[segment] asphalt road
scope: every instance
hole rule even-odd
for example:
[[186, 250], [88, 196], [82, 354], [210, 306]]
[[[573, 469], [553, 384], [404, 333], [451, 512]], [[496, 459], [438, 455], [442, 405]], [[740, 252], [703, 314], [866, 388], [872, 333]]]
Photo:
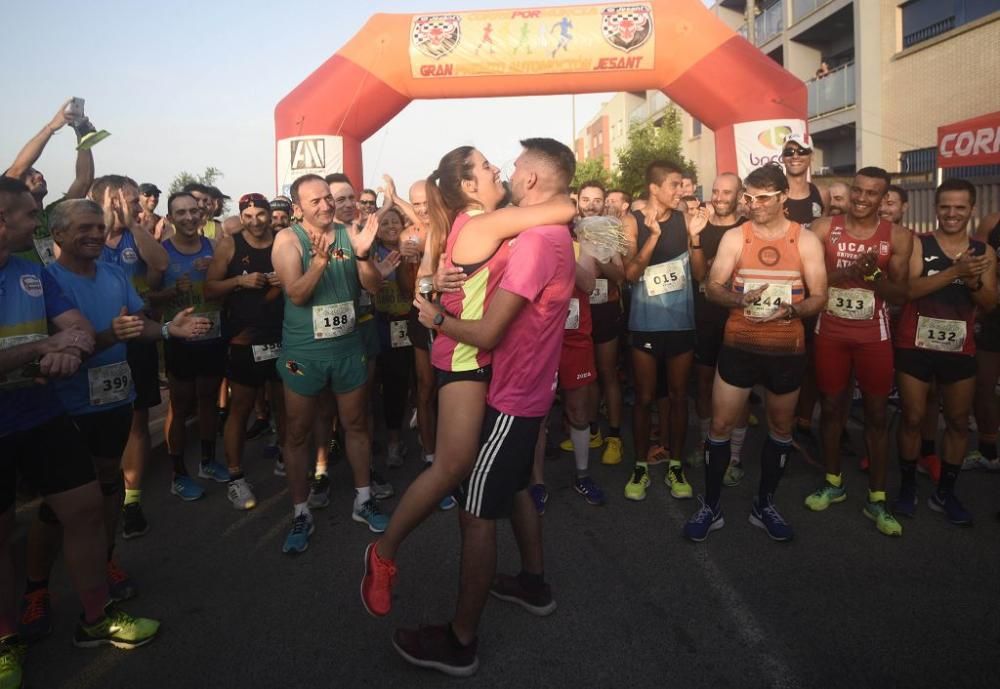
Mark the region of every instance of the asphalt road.
[[[796, 456], [778, 492], [777, 503], [796, 530], [796, 540], [780, 545], [746, 522], [759, 471], [756, 460], [763, 432], [756, 430], [747, 438], [748, 475], [741, 486], [723, 492], [726, 527], [698, 546], [681, 539], [681, 526], [696, 502], [672, 500], [663, 482], [664, 466], [653, 467], [654, 484], [645, 503], [631, 503], [621, 496], [631, 467], [594, 464], [593, 475], [611, 496], [607, 507], [590, 507], [572, 489], [572, 459], [567, 453], [546, 465], [551, 496], [544, 519], [547, 571], [559, 608], [550, 618], [537, 618], [516, 607], [491, 599], [480, 631], [480, 672], [462, 683], [469, 687], [623, 687], [802, 688], [928, 687], [996, 689], [1000, 678], [1000, 475], [964, 473], [957, 490], [978, 520], [971, 530], [951, 526], [923, 504], [931, 489], [928, 479], [920, 478], [921, 507], [899, 540], [883, 537], [861, 513], [867, 481], [850, 458], [845, 473], [850, 499], [824, 513], [808, 513], [801, 500], [823, 480], [821, 470]], [[145, 508], [152, 527], [146, 537], [119, 543], [119, 560], [140, 586], [140, 596], [124, 605], [129, 612], [162, 618], [162, 635], [152, 645], [133, 651], [75, 649], [70, 641], [79, 607], [60, 563], [53, 578], [54, 634], [30, 649], [26, 664], [27, 687], [50, 689], [221, 687], [438, 687], [459, 681], [408, 666], [394, 651], [389, 640], [395, 626], [444, 621], [452, 611], [457, 588], [458, 534], [456, 513], [437, 513], [410, 538], [399, 558], [400, 573], [394, 610], [386, 620], [368, 617], [358, 599], [363, 551], [372, 534], [350, 519], [351, 490], [345, 461], [334, 466], [332, 506], [316, 513], [317, 529], [307, 553], [293, 559], [280, 552], [292, 513], [283, 479], [273, 476], [260, 439], [248, 445], [248, 471], [260, 504], [248, 514], [231, 509], [222, 484], [208, 484], [206, 499], [185, 504], [168, 494], [168, 467], [161, 452], [145, 488]], [[500, 568], [514, 573], [518, 564], [510, 528], [501, 524]], [[417, 471], [415, 445], [406, 466], [389, 474], [399, 493]], [[32, 511], [23, 506], [18, 515], [19, 546]], [[703, 485], [702, 471], [687, 470], [697, 492]]]

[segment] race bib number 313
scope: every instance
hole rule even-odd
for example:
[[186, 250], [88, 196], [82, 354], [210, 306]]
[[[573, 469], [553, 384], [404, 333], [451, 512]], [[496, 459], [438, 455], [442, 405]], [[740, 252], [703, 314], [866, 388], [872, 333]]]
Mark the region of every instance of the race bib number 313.
[[946, 319], [939, 319], [919, 316], [917, 326], [915, 344], [917, 348], [946, 352], [959, 352], [963, 350], [967, 335], [967, 325], [965, 321]]
[[861, 288], [845, 289], [829, 287], [828, 294], [827, 312], [841, 318], [853, 320], [869, 320], [873, 318], [874, 314], [875, 296], [873, 291]]
[[313, 306], [312, 312], [315, 339], [326, 339], [340, 337], [354, 332], [356, 316], [353, 302], [344, 302], [338, 304]]

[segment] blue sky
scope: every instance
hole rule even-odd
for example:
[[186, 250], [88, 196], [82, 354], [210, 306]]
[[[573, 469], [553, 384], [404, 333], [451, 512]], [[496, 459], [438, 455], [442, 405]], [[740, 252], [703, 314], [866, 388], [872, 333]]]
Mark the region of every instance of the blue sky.
[[[60, 104], [71, 96], [84, 97], [91, 121], [113, 134], [94, 149], [97, 174], [120, 173], [164, 188], [179, 171], [199, 172], [211, 164], [225, 173], [219, 186], [233, 197], [251, 191], [274, 192], [274, 105], [359, 30], [371, 13], [509, 7], [503, 0], [371, 0], [363, 3], [338, 0], [209, 0], [159, 0], [155, 2], [95, 0], [82, 4], [57, 0], [5, 1], [0, 29], [0, 58], [16, 70], [6, 70], [0, 146], [0, 165], [10, 165], [20, 147], [49, 121]], [[364, 144], [366, 186], [373, 186], [384, 171], [393, 175], [402, 190], [435, 167], [441, 155], [457, 145], [474, 144], [498, 165], [510, 162], [519, 153], [518, 138], [547, 135], [570, 143], [572, 135], [571, 97], [567, 96], [414, 102]], [[37, 166], [46, 174], [53, 199], [71, 184], [75, 157], [73, 132], [66, 127], [51, 140]], [[606, 93], [576, 96], [578, 129], [596, 112]], [[547, 0], [546, 7], [581, 3]]]

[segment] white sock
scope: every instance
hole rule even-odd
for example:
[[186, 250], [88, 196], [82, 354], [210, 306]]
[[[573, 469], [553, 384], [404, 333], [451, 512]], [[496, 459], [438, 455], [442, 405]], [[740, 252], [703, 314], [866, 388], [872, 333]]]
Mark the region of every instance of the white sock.
[[741, 460], [741, 453], [747, 431], [747, 427], [745, 425], [744, 427], [734, 428], [731, 434], [730, 443], [731, 441], [731, 464], [739, 463]]
[[319, 468], [321, 467], [317, 467], [315, 471], [315, 475], [316, 477], [323, 476], [327, 475], [327, 468], [325, 467]]
[[434, 453], [429, 453], [424, 455], [424, 461], [428, 464], [432, 464], [434, 461], [435, 457]]
[[699, 419], [699, 425], [701, 433], [701, 437], [703, 440], [707, 438], [710, 427], [710, 418], [705, 418], [703, 419]]
[[354, 489], [356, 494], [354, 504], [355, 509], [359, 508], [371, 498], [371, 493], [370, 486], [365, 486]]
[[590, 431], [588, 425], [581, 429], [570, 426], [570, 436], [574, 449], [574, 457], [577, 472], [586, 472], [589, 464], [589, 449]]
[[308, 507], [308, 503], [306, 502], [294, 504], [294, 516], [297, 517], [303, 514], [311, 518], [311, 513]]

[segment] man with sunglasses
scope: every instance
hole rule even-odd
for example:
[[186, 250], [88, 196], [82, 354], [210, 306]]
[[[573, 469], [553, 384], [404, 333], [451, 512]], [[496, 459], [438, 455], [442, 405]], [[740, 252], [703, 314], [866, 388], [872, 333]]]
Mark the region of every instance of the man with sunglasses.
[[371, 189], [364, 189], [361, 193], [358, 202], [358, 207], [360, 214], [358, 222], [363, 224], [367, 219], [367, 217], [378, 209], [377, 200], [377, 195], [375, 191]]
[[[752, 171], [745, 181], [744, 201], [750, 209], [751, 221], [724, 234], [710, 271], [706, 289], [707, 300], [730, 309], [713, 389], [712, 416], [705, 452], [706, 492], [699, 509], [684, 526], [684, 535], [692, 541], [703, 542], [710, 532], [725, 526], [720, 501], [723, 476], [731, 461], [731, 433], [743, 415], [752, 387], [759, 382], [767, 391], [765, 402], [770, 431], [761, 452], [762, 475], [749, 518], [750, 523], [765, 530], [774, 541], [789, 541], [794, 533], [774, 505], [773, 498], [793, 445], [791, 436], [796, 402], [805, 366], [803, 318], [820, 312], [827, 300], [827, 285], [822, 246], [815, 236], [784, 216], [783, 209], [789, 185], [779, 166], [768, 165]], [[701, 250], [698, 240], [692, 241], [692, 250]]]
[[155, 212], [161, 193], [160, 189], [154, 184], [150, 183], [143, 183], [139, 185], [140, 204], [141, 210], [138, 216], [137, 221], [140, 226], [153, 228], [153, 237], [158, 239], [159, 234], [162, 230], [162, 216]]
[[865, 416], [865, 440], [869, 455], [869, 493], [863, 512], [887, 536], [901, 536], [902, 528], [886, 505], [885, 483], [888, 460], [888, 425], [887, 402], [893, 381], [893, 354], [887, 303], [902, 304], [907, 300], [908, 267], [913, 237], [904, 227], [879, 217], [879, 209], [891, 182], [886, 170], [868, 166], [858, 171], [849, 190], [850, 200], [847, 213], [817, 220], [811, 228], [824, 247], [829, 286], [827, 308], [818, 318], [815, 342], [815, 357], [823, 364], [816, 369], [817, 385], [821, 395], [821, 433], [826, 471], [825, 484], [806, 498], [805, 507], [818, 512], [847, 499], [841, 472], [841, 438], [850, 397], [852, 372], [862, 393]]

